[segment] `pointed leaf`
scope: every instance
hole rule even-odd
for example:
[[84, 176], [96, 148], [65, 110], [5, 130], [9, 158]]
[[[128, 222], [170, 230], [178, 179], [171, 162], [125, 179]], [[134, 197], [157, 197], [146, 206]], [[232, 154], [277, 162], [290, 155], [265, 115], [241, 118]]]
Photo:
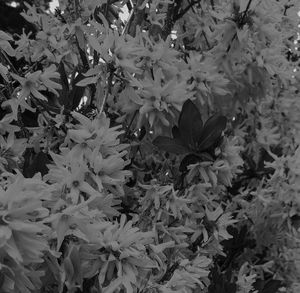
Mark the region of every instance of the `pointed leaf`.
[[189, 98], [183, 105], [182, 110], [180, 114], [179, 120], [179, 124], [178, 126], [180, 135], [183, 143], [190, 148], [195, 149], [196, 146], [196, 142], [199, 140], [201, 133], [203, 125], [200, 112], [194, 104]]
[[227, 120], [225, 116], [217, 115], [212, 115], [206, 122], [204, 126], [199, 140], [198, 141], [198, 151], [202, 151], [206, 150], [215, 144], [215, 142], [219, 140], [222, 134], [226, 127]]
[[60, 75], [60, 80], [62, 87], [63, 88], [59, 91], [60, 93], [60, 102], [62, 105], [66, 105], [67, 103], [69, 91], [69, 84], [67, 75], [65, 69], [64, 63], [61, 61], [58, 67], [58, 71]]
[[69, 226], [69, 218], [64, 215], [62, 215], [58, 221], [57, 228], [56, 226], [57, 240], [57, 250], [58, 252], [60, 248], [65, 237], [67, 230], [68, 232]]
[[260, 292], [265, 293], [271, 293], [279, 291], [277, 290], [284, 284], [279, 280], [271, 279], [267, 281], [264, 281], [264, 286], [262, 291]]
[[81, 73], [79, 73], [75, 78], [73, 81], [72, 89], [70, 93], [69, 92], [68, 103], [68, 109], [73, 110], [77, 108], [84, 94], [85, 88], [86, 87], [78, 86], [77, 87], [77, 83], [78, 83], [86, 77]]
[[76, 86], [80, 87], [84, 87], [90, 84], [95, 83], [96, 83], [98, 79], [97, 76], [90, 76], [92, 77], [88, 77], [83, 79], [76, 84]]
[[154, 139], [153, 144], [158, 147], [168, 152], [178, 154], [184, 154], [188, 153], [188, 149], [185, 146], [181, 145], [180, 141], [167, 137], [162, 136], [158, 136], [158, 137]]

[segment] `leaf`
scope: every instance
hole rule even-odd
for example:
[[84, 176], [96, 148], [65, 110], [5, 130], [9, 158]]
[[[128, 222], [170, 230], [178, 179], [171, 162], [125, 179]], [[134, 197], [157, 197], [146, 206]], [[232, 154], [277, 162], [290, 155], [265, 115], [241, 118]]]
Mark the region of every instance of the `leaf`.
[[225, 116], [217, 115], [212, 115], [206, 122], [204, 126], [200, 137], [198, 141], [198, 151], [203, 151], [208, 149], [215, 144], [215, 142], [219, 140], [222, 134], [226, 127], [227, 120]]
[[181, 138], [179, 130], [177, 126], [174, 126], [172, 129], [172, 135], [174, 139], [182, 140], [181, 139]]
[[62, 87], [63, 88], [59, 91], [60, 93], [60, 102], [62, 105], [66, 105], [68, 99], [69, 91], [69, 85], [67, 75], [65, 71], [64, 63], [61, 61], [58, 67], [58, 71], [60, 75], [60, 80]]
[[83, 280], [82, 277], [81, 267], [81, 263], [78, 249], [75, 245], [71, 247], [69, 254], [69, 259], [71, 260], [73, 268], [73, 275], [72, 280], [74, 283], [81, 284]]
[[91, 47], [99, 53], [102, 53], [102, 49], [99, 43], [99, 42], [94, 36], [90, 35], [89, 34], [88, 39], [89, 43]]
[[181, 162], [180, 165], [179, 169], [181, 172], [185, 172], [187, 171], [187, 167], [192, 164], [195, 164], [201, 161], [201, 159], [198, 155], [192, 154], [188, 154], [190, 155], [185, 156]]
[[70, 93], [69, 92], [68, 103], [67, 109], [72, 110], [76, 109], [77, 108], [84, 93], [85, 89], [85, 87], [75, 85], [85, 78], [85, 76], [81, 73], [79, 73], [73, 81], [72, 89]]
[[84, 87], [90, 84], [95, 83], [96, 83], [98, 78], [96, 77], [98, 76], [91, 76], [93, 77], [88, 77], [83, 79], [76, 84], [76, 86], [80, 87]]
[[206, 153], [195, 154], [194, 152], [194, 154], [190, 154], [185, 157], [184, 158], [181, 162], [179, 169], [181, 172], [185, 172], [187, 171], [187, 167], [192, 164], [195, 164], [199, 162], [208, 161], [213, 161], [213, 159], [210, 154]]
[[86, 42], [85, 38], [84, 33], [80, 26], [75, 26], [75, 32], [78, 43], [79, 46], [81, 50], [85, 51]]
[[58, 218], [58, 223], [56, 228], [57, 240], [57, 252], [60, 249], [65, 237], [67, 230], [68, 232], [69, 226], [69, 217], [67, 216], [61, 215], [59, 219]]
[[266, 281], [267, 280], [263, 280], [259, 279], [254, 283], [254, 288], [257, 290], [259, 290], [259, 293], [274, 293], [278, 292], [278, 289], [283, 285], [282, 281], [278, 280], [270, 279]]
[[182, 145], [180, 141], [168, 137], [160, 136], [159, 136], [154, 139], [153, 144], [158, 147], [168, 152], [178, 154], [185, 154], [189, 152], [189, 151], [186, 147]]
[[189, 98], [183, 105], [182, 110], [180, 114], [178, 126], [181, 139], [184, 144], [185, 145], [192, 149], [196, 149], [196, 143], [199, 139], [202, 131], [203, 123], [201, 117], [201, 115], [199, 111], [192, 101]]

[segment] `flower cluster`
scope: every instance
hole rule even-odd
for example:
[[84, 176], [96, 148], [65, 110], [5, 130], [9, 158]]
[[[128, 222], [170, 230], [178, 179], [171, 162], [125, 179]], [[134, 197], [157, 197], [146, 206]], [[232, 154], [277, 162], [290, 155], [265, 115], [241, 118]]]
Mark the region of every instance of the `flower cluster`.
[[0, 293], [76, 292], [137, 293], [213, 293], [217, 292], [246, 293], [280, 292], [299, 293], [300, 164], [299, 71], [295, 71], [297, 54], [292, 41], [297, 29], [300, 5], [298, 0], [246, 0], [198, 1], [140, 0], [135, 1], [61, 0], [55, 13], [43, 10], [41, 1], [39, 8], [25, 3], [22, 15], [29, 24], [20, 35], [0, 32]]
[[47, 240], [50, 228], [41, 221], [49, 215], [48, 209], [43, 206], [43, 201], [50, 199], [50, 193], [46, 185], [39, 176], [29, 179], [25, 179], [21, 174], [17, 174], [6, 179], [1, 182], [0, 191], [0, 265], [3, 276], [1, 287], [4, 292], [12, 292], [11, 290], [18, 292], [32, 292], [40, 282], [40, 277], [43, 273], [35, 270], [35, 265], [43, 262], [43, 255], [49, 248]]

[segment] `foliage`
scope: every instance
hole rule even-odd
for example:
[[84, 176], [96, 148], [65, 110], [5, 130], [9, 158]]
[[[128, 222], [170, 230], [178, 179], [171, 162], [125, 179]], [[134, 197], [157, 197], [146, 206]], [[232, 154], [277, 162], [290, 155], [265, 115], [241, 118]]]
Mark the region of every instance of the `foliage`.
[[[299, 71], [295, 70], [293, 40], [297, 32], [299, 4], [297, 0], [277, 0], [149, 1], [61, 0], [54, 14], [31, 3], [24, 3], [25, 10], [20, 14], [34, 30], [15, 33], [7, 28], [0, 31], [0, 289], [3, 293], [39, 292], [172, 293], [244, 293], [299, 292], [300, 284], [299, 236], [300, 202], [300, 130]], [[128, 19], [124, 20], [124, 11], [128, 12]]]

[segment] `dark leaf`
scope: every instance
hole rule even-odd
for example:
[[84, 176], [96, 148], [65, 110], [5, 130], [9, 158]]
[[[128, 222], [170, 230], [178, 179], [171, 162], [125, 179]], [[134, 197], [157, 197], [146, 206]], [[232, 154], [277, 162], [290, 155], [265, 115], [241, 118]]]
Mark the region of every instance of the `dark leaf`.
[[187, 146], [192, 149], [195, 149], [196, 145], [196, 142], [199, 140], [201, 133], [203, 125], [200, 112], [199, 111], [192, 101], [188, 99], [183, 105], [182, 110], [180, 114], [178, 126], [181, 139], [183, 143]]
[[65, 71], [64, 63], [61, 61], [58, 67], [58, 71], [60, 75], [60, 81], [62, 88], [59, 92], [60, 92], [60, 103], [65, 106], [67, 105], [69, 92], [69, 87], [67, 75]]
[[5, 280], [5, 274], [3, 273], [1, 274], [0, 275], [0, 286], [2, 289], [2, 286]]
[[300, 228], [300, 217], [299, 215], [295, 215], [291, 217], [291, 222], [294, 228], [297, 230]]
[[261, 293], [273, 293], [278, 292], [278, 289], [283, 285], [281, 281], [279, 280], [275, 280], [271, 279], [267, 281], [264, 285], [264, 287]]
[[[36, 173], [40, 172], [42, 176], [43, 176], [48, 173], [48, 169], [47, 164], [50, 164], [51, 162], [47, 154], [43, 152], [39, 152], [31, 157], [32, 162], [31, 160], [30, 165], [28, 161], [26, 165], [24, 163], [24, 171], [23, 169], [24, 175], [25, 177], [29, 178], [33, 177]], [[31, 158], [27, 157], [27, 161], [28, 160]]]
[[204, 126], [199, 140], [198, 141], [199, 145], [198, 146], [198, 150], [201, 151], [207, 150], [209, 148], [213, 145], [215, 144], [215, 142], [219, 140], [222, 134], [226, 127], [227, 120], [225, 116], [217, 115], [213, 115], [213, 116], [209, 118], [206, 122]]
[[175, 139], [173, 139], [168, 137], [160, 136], [159, 136], [154, 139], [153, 144], [158, 147], [168, 152], [178, 154], [184, 154], [188, 153], [188, 149], [185, 146], [181, 145], [181, 142]]
[[270, 279], [266, 281], [267, 280], [263, 280], [259, 279], [254, 283], [254, 288], [260, 292], [258, 293], [277, 293], [279, 288], [283, 286], [282, 282], [279, 280]]
[[76, 77], [73, 82], [73, 87], [71, 92], [70, 93], [70, 101], [72, 101], [72, 106], [71, 110], [73, 110], [77, 108], [83, 96], [85, 89], [85, 87], [76, 86], [76, 84], [80, 81], [86, 77], [83, 74], [79, 73]]
[[235, 283], [231, 283], [231, 276], [232, 274], [230, 270], [226, 271], [225, 274], [220, 272], [215, 266], [214, 269], [213, 267], [209, 276], [211, 281], [207, 291], [210, 293], [236, 293], [237, 291], [237, 287]]
[[142, 126], [139, 134], [138, 139], [141, 141], [145, 136], [147, 132], [144, 126]]
[[179, 130], [177, 126], [174, 126], [172, 129], [172, 134], [173, 138], [180, 140], [181, 140], [180, 134]]
[[200, 161], [212, 161], [214, 160], [212, 156], [208, 153], [207, 152], [203, 152], [196, 155], [202, 160]]
[[195, 164], [201, 161], [201, 159], [198, 155], [192, 154], [188, 154], [190, 155], [185, 156], [181, 162], [180, 165], [179, 169], [181, 172], [185, 172], [187, 171], [187, 167], [192, 164]]
[[187, 171], [187, 167], [192, 164], [195, 164], [199, 162], [206, 161], [213, 161], [213, 158], [207, 153], [202, 153], [198, 154], [189, 154], [182, 159], [179, 169], [182, 173], [183, 172]]
[[68, 94], [66, 97], [63, 97], [61, 102], [64, 106], [66, 109], [71, 111], [77, 108], [84, 93], [85, 89], [85, 87], [76, 86], [76, 84], [85, 78], [85, 76], [81, 73], [79, 72], [77, 76], [74, 79], [72, 83], [72, 89]]

